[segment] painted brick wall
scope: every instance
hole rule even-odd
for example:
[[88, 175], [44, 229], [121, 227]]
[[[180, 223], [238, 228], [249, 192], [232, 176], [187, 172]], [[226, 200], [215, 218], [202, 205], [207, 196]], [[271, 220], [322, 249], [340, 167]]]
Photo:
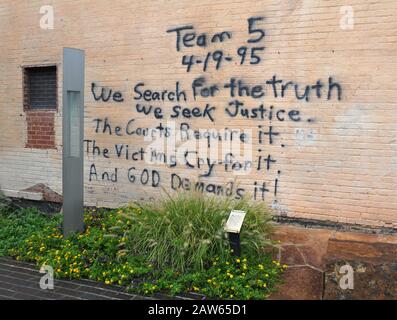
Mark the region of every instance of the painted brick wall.
[[[397, 1], [340, 0], [334, 1], [275, 1], [267, 0], [211, 1], [207, 0], [133, 1], [88, 1], [52, 0], [6, 1], [0, 3], [0, 189], [23, 190], [40, 183], [61, 193], [61, 108], [54, 112], [55, 149], [29, 149], [28, 132], [29, 113], [23, 109], [23, 66], [58, 65], [58, 106], [62, 97], [62, 47], [76, 47], [86, 50], [86, 107], [85, 116], [87, 147], [85, 174], [86, 204], [114, 207], [136, 199], [158, 198], [163, 188], [170, 190], [181, 182], [195, 186], [195, 181], [203, 182], [208, 193], [221, 188], [237, 197], [242, 194], [267, 202], [279, 214], [287, 216], [375, 226], [397, 227], [397, 92], [395, 84], [397, 79]], [[132, 130], [174, 125], [178, 127], [185, 122], [193, 129], [246, 130], [251, 139], [252, 167], [243, 174], [236, 174], [239, 166], [217, 162], [207, 177], [210, 167], [191, 153], [188, 162], [172, 165], [148, 163], [152, 143]], [[147, 101], [136, 92], [146, 89], [176, 91], [176, 82], [186, 94], [186, 101]], [[193, 44], [189, 34], [178, 50], [176, 33], [166, 30], [191, 24], [196, 35], [205, 34], [209, 41], [205, 48]], [[187, 111], [173, 119], [174, 106], [205, 109], [207, 104], [215, 108], [210, 117], [189, 117]], [[55, 16], [53, 31], [40, 29], [40, 7], [44, 5], [53, 5]], [[201, 76], [207, 85], [214, 85], [213, 97], [198, 96], [194, 99], [192, 83]], [[237, 101], [256, 113], [256, 118], [233, 114], [230, 103]], [[354, 26], [346, 26], [344, 6], [350, 6], [354, 14]], [[159, 108], [157, 114], [144, 114], [137, 111], [136, 104]], [[231, 94], [231, 78], [250, 88], [250, 96], [244, 88]], [[230, 39], [211, 42], [212, 36], [223, 31], [230, 32]], [[99, 96], [103, 87], [106, 98], [110, 89], [117, 94], [105, 102]], [[193, 54], [194, 62], [189, 73], [186, 66]], [[249, 19], [253, 17], [264, 17], [253, 22], [249, 34]], [[110, 136], [108, 126], [103, 130], [106, 118], [113, 132]], [[126, 161], [125, 152], [128, 144], [130, 157]], [[248, 145], [240, 143], [239, 151]], [[259, 115], [266, 109], [263, 120]], [[184, 29], [183, 36], [192, 31]], [[139, 82], [145, 85], [134, 89]]]

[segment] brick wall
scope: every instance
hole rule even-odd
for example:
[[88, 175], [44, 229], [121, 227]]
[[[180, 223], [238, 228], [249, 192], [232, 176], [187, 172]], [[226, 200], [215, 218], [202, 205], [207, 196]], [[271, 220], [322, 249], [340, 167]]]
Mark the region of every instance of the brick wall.
[[26, 110], [27, 134], [27, 139], [26, 148], [47, 149], [55, 148], [55, 131], [54, 126], [55, 116], [55, 112], [47, 110]]
[[57, 110], [57, 85], [56, 66], [38, 66], [36, 67], [27, 67], [23, 69], [23, 88], [24, 110], [26, 114], [27, 132], [27, 141], [26, 148], [48, 149], [55, 148], [54, 110]]
[[[53, 112], [55, 149], [26, 149], [29, 144], [29, 120], [33, 115], [23, 109], [23, 66], [58, 65], [58, 104], [61, 97], [62, 83], [62, 47], [84, 48], [86, 55], [85, 138], [91, 141], [86, 153], [85, 184], [86, 204], [114, 207], [136, 199], [158, 198], [163, 188], [173, 192], [173, 183], [183, 181], [184, 186], [200, 181], [209, 194], [220, 188], [236, 197], [241, 193], [269, 204], [276, 214], [292, 217], [324, 220], [364, 225], [397, 227], [397, 129], [396, 125], [397, 23], [395, 19], [397, 3], [393, 1], [340, 0], [336, 1], [282, 1], [265, 0], [221, 1], [115, 1], [110, 11], [108, 1], [47, 1], [35, 0], [28, 2], [3, 1], [0, 5], [0, 120], [0, 188], [23, 190], [41, 183], [61, 194], [61, 107]], [[176, 165], [148, 163], [152, 143], [142, 136], [147, 130], [172, 124], [174, 119], [176, 128], [186, 122], [192, 129], [245, 130], [251, 135], [252, 168], [242, 175], [222, 164], [206, 165], [206, 157], [199, 159], [192, 153], [189, 157], [190, 162]], [[172, 119], [176, 101], [147, 101], [134, 90], [139, 83], [145, 83], [137, 91], [176, 91], [176, 82], [186, 94], [186, 100], [178, 103], [184, 108], [199, 107], [203, 112], [207, 104], [216, 109], [210, 113], [214, 118], [189, 116], [188, 111]], [[177, 48], [177, 34], [166, 30], [190, 24], [197, 35], [206, 34], [208, 42], [205, 48], [198, 46], [190, 34]], [[267, 110], [264, 118], [247, 118], [243, 115], [233, 116], [225, 110], [235, 99], [260, 115], [260, 104]], [[55, 14], [54, 30], [40, 29], [41, 5], [53, 5]], [[191, 84], [201, 76], [207, 85], [214, 85], [213, 96], [198, 95], [195, 100]], [[250, 88], [250, 95], [243, 89], [233, 97], [227, 86], [233, 78]], [[223, 31], [230, 31], [231, 37], [222, 42], [217, 39], [212, 43], [212, 36]], [[161, 111], [145, 115], [137, 110], [137, 103]], [[354, 11], [354, 26], [347, 25], [344, 16], [350, 9]], [[253, 17], [265, 17], [254, 22], [249, 33], [249, 19]], [[275, 134], [271, 144], [268, 139], [270, 126]], [[191, 70], [187, 72], [191, 55], [195, 56]], [[99, 98], [103, 87], [105, 100]], [[104, 129], [105, 120], [112, 130]], [[129, 158], [124, 157], [128, 146]]]

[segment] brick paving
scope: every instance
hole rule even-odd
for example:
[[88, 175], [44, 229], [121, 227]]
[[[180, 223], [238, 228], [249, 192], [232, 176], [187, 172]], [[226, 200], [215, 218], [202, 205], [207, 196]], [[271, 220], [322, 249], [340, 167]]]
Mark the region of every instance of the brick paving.
[[126, 293], [122, 287], [114, 286], [108, 286], [89, 280], [54, 280], [54, 290], [42, 290], [39, 285], [39, 281], [43, 275], [36, 269], [34, 265], [22, 262], [18, 262], [8, 258], [0, 258], [0, 300], [146, 300], [151, 298]]

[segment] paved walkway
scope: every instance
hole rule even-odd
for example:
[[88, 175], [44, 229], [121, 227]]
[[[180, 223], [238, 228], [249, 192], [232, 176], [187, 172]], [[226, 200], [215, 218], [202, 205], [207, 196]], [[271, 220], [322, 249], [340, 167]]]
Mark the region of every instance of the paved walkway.
[[57, 280], [54, 281], [54, 290], [44, 290], [40, 289], [39, 282], [42, 276], [36, 268], [30, 264], [15, 261], [8, 258], [0, 258], [0, 300], [142, 300], [147, 298], [123, 292], [123, 288], [115, 286], [107, 286], [88, 280], [75, 280], [71, 281]]

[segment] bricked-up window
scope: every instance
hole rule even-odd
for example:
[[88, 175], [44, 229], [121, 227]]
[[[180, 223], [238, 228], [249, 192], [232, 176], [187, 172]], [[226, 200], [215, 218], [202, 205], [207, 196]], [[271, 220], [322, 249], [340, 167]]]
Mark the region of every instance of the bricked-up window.
[[57, 108], [57, 71], [56, 66], [47, 66], [43, 67], [30, 67], [24, 68], [23, 88], [24, 100], [24, 110], [26, 111], [27, 133], [27, 140], [26, 147], [38, 149], [51, 149], [56, 147], [55, 136], [55, 116]]
[[25, 109], [57, 109], [57, 71], [56, 66], [47, 66], [45, 67], [30, 67], [24, 69], [24, 103]]

